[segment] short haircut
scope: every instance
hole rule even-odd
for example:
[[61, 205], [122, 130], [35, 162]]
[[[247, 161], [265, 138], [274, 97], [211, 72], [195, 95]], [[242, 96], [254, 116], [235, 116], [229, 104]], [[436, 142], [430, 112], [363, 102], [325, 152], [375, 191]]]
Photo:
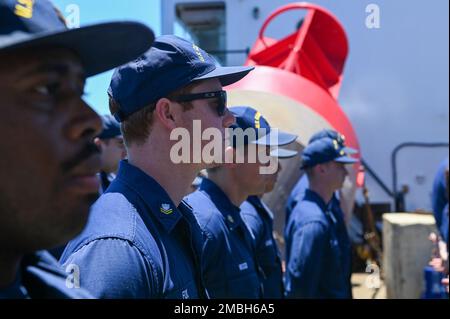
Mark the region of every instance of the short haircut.
[[[148, 105], [136, 112], [128, 116], [121, 124], [121, 130], [125, 144], [128, 148], [131, 144], [142, 145], [146, 141], [150, 134], [151, 130], [151, 124], [153, 116], [153, 112], [155, 109], [157, 101]], [[199, 84], [199, 82], [194, 82], [182, 88], [174, 91], [167, 95], [168, 100], [175, 98], [177, 95], [188, 94], [193, 88]], [[109, 107], [111, 114], [114, 114], [120, 110], [120, 104], [110, 96], [109, 99]], [[194, 108], [190, 102], [178, 102], [183, 106], [183, 110], [186, 111]]]

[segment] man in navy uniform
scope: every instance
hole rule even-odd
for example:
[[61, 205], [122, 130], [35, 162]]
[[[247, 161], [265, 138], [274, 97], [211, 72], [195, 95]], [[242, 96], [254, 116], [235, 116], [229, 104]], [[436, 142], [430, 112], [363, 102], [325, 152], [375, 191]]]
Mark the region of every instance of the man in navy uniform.
[[89, 208], [98, 196], [99, 183], [96, 174], [100, 167], [99, 153], [92, 141], [101, 128], [100, 118], [82, 99], [86, 78], [123, 64], [145, 52], [152, 43], [154, 33], [142, 24], [128, 22], [103, 24], [71, 30], [67, 30], [62, 16], [48, 0], [25, 1], [0, 0], [0, 109], [2, 114], [0, 127], [2, 155], [0, 159], [0, 275], [0, 298], [82, 298], [91, 296], [81, 289], [65, 284], [67, 275], [53, 258], [44, 249], [50, 249], [68, 241], [81, 231], [87, 221]]
[[[432, 206], [437, 228], [442, 239], [446, 244], [447, 254], [448, 256], [449, 239], [448, 235], [449, 231], [449, 214], [448, 205], [449, 175], [449, 161], [447, 157], [440, 165], [437, 171], [433, 182], [432, 195]], [[448, 293], [448, 257], [446, 261], [441, 258], [433, 262], [439, 266], [440, 270], [446, 272], [447, 278], [443, 280], [443, 283], [446, 287]]]
[[[277, 172], [268, 176], [268, 180], [263, 193], [256, 195], [249, 196], [245, 202], [240, 206], [242, 219], [250, 230], [255, 241], [256, 260], [262, 269], [264, 276], [261, 280], [263, 287], [263, 299], [279, 299], [284, 297], [283, 276], [281, 256], [274, 235], [273, 222], [274, 216], [270, 208], [260, 199], [265, 193], [269, 193], [274, 189], [278, 175], [282, 168], [281, 163], [279, 163]], [[286, 159], [296, 156], [299, 152], [285, 149], [279, 149], [271, 154], [279, 159]]]
[[194, 120], [200, 121], [201, 129], [214, 128], [222, 132], [235, 121], [226, 106], [226, 92], [221, 88], [242, 79], [254, 67], [218, 67], [213, 59], [204, 51], [192, 43], [177, 37], [168, 35], [158, 37], [150, 50], [138, 59], [119, 68], [114, 73], [109, 90], [111, 113], [120, 121], [128, 158], [120, 163], [119, 171], [116, 178], [94, 206], [87, 226], [83, 233], [69, 244], [61, 259], [65, 265], [79, 265], [81, 285], [89, 289], [98, 298], [162, 298], [181, 299], [206, 297], [198, 266], [202, 256], [193, 249], [204, 239], [190, 208], [182, 199], [189, 191], [192, 182], [200, 170], [214, 164], [208, 164], [203, 161], [175, 162], [172, 150], [179, 143], [170, 137], [173, 130], [186, 132], [195, 139]]
[[[352, 258], [351, 243], [347, 229], [346, 217], [341, 206], [340, 197], [340, 190], [337, 190], [333, 195], [330, 204], [330, 209], [337, 222], [336, 225], [339, 242], [339, 246], [341, 251], [341, 258], [342, 266], [347, 278], [346, 282], [348, 293], [347, 297], [352, 298], [351, 275], [352, 266], [351, 263]], [[286, 206], [286, 224], [290, 215], [290, 214], [297, 203], [302, 200], [309, 185], [307, 174], [303, 174], [293, 189], [288, 199]], [[351, 155], [358, 154], [357, 150], [346, 146], [345, 141], [345, 137], [341, 134], [334, 130], [329, 129], [325, 129], [316, 133], [310, 138], [309, 143], [311, 143], [324, 137], [328, 137], [337, 141], [339, 145], [343, 149], [346, 154]]]
[[[436, 225], [439, 230], [442, 237], [446, 236], [448, 233], [448, 192], [447, 177], [449, 166], [449, 160], [447, 157], [440, 165], [437, 171], [433, 182], [432, 195], [432, 207], [434, 215], [436, 221]], [[445, 208], [447, 204], [447, 212]]]
[[94, 143], [98, 146], [101, 151], [102, 166], [99, 175], [101, 185], [100, 189], [100, 193], [103, 193], [109, 186], [112, 181], [115, 177], [118, 169], [119, 163], [121, 160], [126, 158], [126, 152], [121, 131], [120, 130], [120, 125], [114, 117], [110, 115], [102, 115], [103, 131], [94, 139]]
[[449, 211], [448, 202], [444, 207], [442, 213], [442, 221], [440, 229], [440, 233], [443, 240], [447, 245], [447, 249], [449, 246], [449, 236], [448, 238], [449, 230]]
[[343, 268], [339, 239], [338, 220], [332, 212], [331, 203], [335, 191], [341, 188], [347, 174], [345, 164], [352, 164], [357, 161], [347, 155], [343, 146], [335, 139], [325, 137], [314, 141], [305, 148], [302, 155], [302, 166], [308, 177], [309, 185], [302, 200], [296, 204], [288, 220], [285, 231], [286, 251], [286, 274], [285, 281], [286, 297], [291, 298], [349, 298], [348, 275]]
[[[286, 222], [289, 218], [289, 216], [296, 204], [303, 198], [305, 190], [309, 187], [309, 183], [306, 174], [303, 174], [302, 176], [293, 188], [286, 204]], [[346, 146], [345, 141], [345, 136], [334, 130], [329, 129], [325, 129], [316, 133], [312, 136], [308, 142], [308, 144], [316, 140], [320, 139], [324, 137], [328, 137], [337, 141], [343, 148], [345, 152], [349, 155], [353, 155], [358, 153], [358, 150]], [[335, 203], [339, 204], [339, 212], [344, 218], [344, 215], [341, 208], [340, 209], [339, 190], [333, 195], [333, 200], [336, 201]]]
[[[206, 241], [197, 249], [204, 252], [204, 258], [201, 264], [204, 282], [209, 294], [213, 298], [242, 298], [249, 299], [260, 298], [264, 296], [261, 284], [261, 280], [264, 276], [263, 270], [258, 263], [254, 238], [242, 219], [239, 206], [251, 195], [258, 195], [264, 193], [271, 174], [261, 174], [261, 167], [269, 167], [271, 161], [264, 161], [277, 153], [277, 149], [271, 150], [270, 148], [288, 144], [294, 141], [297, 136], [270, 129], [269, 125], [261, 113], [250, 107], [232, 107], [230, 109], [236, 118], [236, 123], [233, 127], [232, 141], [234, 161], [215, 168], [208, 169], [208, 178], [204, 178], [198, 190], [186, 197], [186, 202], [193, 207], [194, 214], [201, 228], [206, 235]], [[250, 132], [250, 135], [240, 135], [239, 132]], [[250, 154], [254, 155], [255, 162], [250, 161]], [[272, 175], [278, 170], [275, 166]]]

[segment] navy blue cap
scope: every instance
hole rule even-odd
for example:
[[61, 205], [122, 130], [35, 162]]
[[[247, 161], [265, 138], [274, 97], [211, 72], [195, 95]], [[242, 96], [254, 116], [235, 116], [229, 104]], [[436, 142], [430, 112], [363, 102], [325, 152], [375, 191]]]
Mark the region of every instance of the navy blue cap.
[[343, 147], [339, 144], [337, 140], [328, 137], [324, 137], [314, 141], [307, 146], [303, 151], [302, 156], [302, 169], [309, 168], [319, 164], [321, 164], [333, 161], [346, 164], [352, 164], [357, 162], [357, 159], [348, 156]]
[[[233, 129], [239, 128], [244, 131], [250, 128], [255, 130], [255, 139], [250, 140], [248, 135], [244, 135], [242, 141], [244, 144], [254, 144], [270, 146], [281, 146], [289, 144], [295, 141], [297, 137], [297, 135], [290, 134], [279, 130], [275, 130], [271, 128], [267, 120], [263, 117], [261, 113], [249, 106], [236, 106], [230, 108], [231, 113], [235, 116], [236, 122], [230, 127]], [[287, 158], [295, 156], [298, 152], [291, 150], [275, 148], [271, 152], [271, 156], [282, 158]], [[237, 134], [233, 134], [232, 146], [237, 147]]]
[[79, 56], [83, 64], [85, 72], [88, 77], [108, 70], [134, 59], [147, 50], [152, 44], [154, 37], [153, 31], [141, 23], [131, 22], [124, 22], [104, 23], [68, 30], [61, 16], [50, 1], [46, 0], [23, 1], [15, 0], [0, 0], [0, 52], [10, 52], [19, 49], [27, 49], [31, 51], [37, 48], [58, 47], [70, 49]]
[[98, 138], [103, 139], [108, 139], [112, 138], [121, 137], [122, 135], [120, 128], [120, 125], [114, 117], [110, 115], [105, 115], [101, 116], [103, 126], [103, 130], [102, 131], [98, 136]]
[[225, 67], [217, 66], [215, 60], [207, 53], [193, 43], [173, 35], [165, 35], [157, 37], [151, 49], [137, 59], [116, 69], [112, 78], [108, 93], [120, 106], [120, 110], [114, 115], [119, 122], [123, 121], [130, 115], [176, 90], [181, 88], [195, 81], [218, 78], [224, 87], [240, 80], [255, 67]]
[[309, 144], [319, 139], [326, 137], [336, 140], [341, 147], [343, 148], [344, 152], [350, 155], [359, 153], [358, 152], [358, 150], [346, 146], [345, 143], [345, 136], [342, 134], [334, 130], [329, 129], [325, 129], [316, 133], [312, 136], [311, 137], [308, 143]]

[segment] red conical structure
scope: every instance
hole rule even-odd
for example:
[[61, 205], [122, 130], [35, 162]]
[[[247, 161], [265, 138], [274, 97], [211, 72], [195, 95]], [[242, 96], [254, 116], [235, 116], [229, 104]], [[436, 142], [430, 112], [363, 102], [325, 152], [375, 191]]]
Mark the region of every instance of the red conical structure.
[[[299, 135], [298, 141], [302, 146], [306, 145], [311, 135], [324, 128], [333, 128], [345, 136], [347, 145], [360, 151], [358, 140], [351, 123], [339, 105], [338, 98], [343, 78], [343, 72], [349, 49], [346, 33], [336, 17], [327, 10], [317, 5], [301, 2], [286, 5], [278, 9], [267, 18], [261, 29], [257, 40], [250, 52], [246, 65], [253, 65], [257, 68], [242, 80], [227, 88], [229, 92], [229, 105], [248, 105], [260, 110], [273, 126]], [[279, 40], [265, 36], [266, 29], [275, 18], [287, 11], [300, 9], [308, 10], [301, 25], [297, 31]], [[280, 181], [281, 187], [274, 193], [279, 198], [267, 198], [274, 210], [284, 210], [284, 201], [300, 173], [297, 159], [284, 164], [285, 171]], [[348, 197], [349, 206], [348, 210], [352, 209], [354, 198], [355, 186], [362, 186], [363, 175], [356, 176], [359, 169], [358, 163], [351, 177], [353, 185]]]

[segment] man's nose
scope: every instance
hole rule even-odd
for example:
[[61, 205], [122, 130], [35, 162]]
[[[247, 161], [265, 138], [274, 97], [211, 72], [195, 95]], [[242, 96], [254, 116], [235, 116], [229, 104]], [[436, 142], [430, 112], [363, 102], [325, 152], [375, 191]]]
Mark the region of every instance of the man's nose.
[[88, 104], [81, 100], [76, 110], [72, 120], [67, 128], [66, 133], [70, 140], [87, 139], [92, 140], [101, 132], [102, 128], [102, 122], [99, 116]]

